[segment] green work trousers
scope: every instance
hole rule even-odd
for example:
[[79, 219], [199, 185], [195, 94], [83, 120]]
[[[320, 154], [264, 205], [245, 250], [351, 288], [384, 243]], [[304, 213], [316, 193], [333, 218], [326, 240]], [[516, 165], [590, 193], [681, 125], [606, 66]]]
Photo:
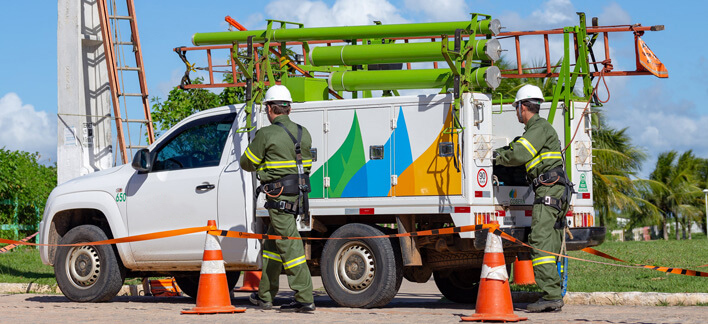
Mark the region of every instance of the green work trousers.
[[[279, 289], [279, 276], [284, 269], [290, 287], [295, 293], [295, 300], [302, 303], [313, 303], [313, 287], [310, 272], [306, 262], [303, 243], [301, 240], [264, 240], [262, 258], [262, 276], [259, 286], [259, 297], [265, 301], [273, 301]], [[269, 209], [271, 223], [266, 234], [295, 237], [300, 237], [296, 224], [294, 215], [275, 209]], [[297, 200], [297, 196], [280, 196], [275, 201], [285, 200], [293, 202]]]
[[[556, 253], [560, 252], [562, 241], [563, 230], [554, 228], [555, 223], [560, 217], [564, 217], [567, 209], [567, 202], [563, 204], [563, 210], [560, 211], [553, 207], [541, 203], [533, 205], [531, 232], [529, 236], [529, 244], [536, 249], [531, 250], [532, 263], [534, 271], [535, 280], [539, 288], [543, 290], [543, 298], [547, 300], [557, 300], [562, 299], [560, 277], [557, 270], [557, 257], [537, 250], [538, 249]], [[540, 197], [549, 196], [560, 199], [565, 189], [564, 185], [555, 185], [553, 186], [541, 186], [536, 191], [536, 197]]]

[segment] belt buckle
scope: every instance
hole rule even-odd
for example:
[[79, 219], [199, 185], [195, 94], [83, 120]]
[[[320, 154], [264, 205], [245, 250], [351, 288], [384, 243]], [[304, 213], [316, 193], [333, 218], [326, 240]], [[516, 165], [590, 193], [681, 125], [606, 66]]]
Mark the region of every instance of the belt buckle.
[[282, 200], [278, 202], [278, 205], [279, 209], [284, 210], [286, 209], [286, 202], [283, 200]]
[[550, 205], [552, 204], [552, 200], [550, 199], [553, 198], [549, 196], [545, 196], [543, 200], [544, 204], [551, 206]]

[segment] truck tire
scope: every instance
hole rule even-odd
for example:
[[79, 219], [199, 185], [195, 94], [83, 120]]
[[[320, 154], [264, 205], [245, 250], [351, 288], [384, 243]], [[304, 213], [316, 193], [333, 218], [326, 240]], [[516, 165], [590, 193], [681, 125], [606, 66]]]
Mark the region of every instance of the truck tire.
[[[381, 307], [389, 303], [397, 293], [403, 278], [403, 269], [400, 251], [394, 250], [391, 240], [387, 238], [368, 238], [366, 239], [348, 239], [328, 240], [324, 247], [321, 259], [321, 276], [324, 287], [330, 297], [341, 306], [366, 308]], [[378, 236], [385, 235], [379, 230], [369, 225], [353, 223], [343, 226], [335, 231], [331, 237], [336, 238]]]
[[[196, 299], [198, 291], [200, 274], [199, 272], [190, 272], [186, 273], [175, 273], [174, 275], [176, 283], [184, 294], [194, 299]], [[234, 288], [237, 283], [240, 276], [241, 271], [226, 271], [228, 290], [230, 293]]]
[[[70, 300], [76, 302], [101, 302], [108, 301], [115, 297], [122, 287], [125, 277], [125, 271], [119, 262], [114, 249], [112, 245], [87, 245], [83, 246], [61, 246], [57, 248], [54, 264], [55, 276], [59, 287], [64, 295]], [[108, 239], [103, 230], [93, 225], [82, 225], [72, 229], [66, 233], [59, 243], [68, 244], [99, 241]]]
[[481, 272], [481, 268], [467, 268], [469, 269], [446, 270], [433, 272], [434, 281], [441, 293], [449, 300], [456, 303], [461, 303], [472, 304], [476, 303]]

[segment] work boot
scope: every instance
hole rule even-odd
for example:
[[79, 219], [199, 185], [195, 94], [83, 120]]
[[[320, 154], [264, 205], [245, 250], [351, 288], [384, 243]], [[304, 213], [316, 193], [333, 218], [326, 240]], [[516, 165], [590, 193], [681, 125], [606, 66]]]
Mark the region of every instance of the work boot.
[[253, 292], [249, 297], [249, 301], [253, 304], [259, 307], [263, 310], [268, 310], [272, 309], [273, 305], [272, 302], [265, 301], [260, 298], [258, 294], [259, 293]]
[[311, 312], [315, 311], [316, 307], [315, 307], [314, 303], [301, 303], [297, 301], [295, 301], [289, 304], [283, 305], [278, 309], [282, 312]]
[[564, 305], [563, 301], [562, 299], [554, 300], [548, 300], [541, 298], [537, 302], [527, 305], [527, 311], [535, 313], [542, 312], [559, 312]]

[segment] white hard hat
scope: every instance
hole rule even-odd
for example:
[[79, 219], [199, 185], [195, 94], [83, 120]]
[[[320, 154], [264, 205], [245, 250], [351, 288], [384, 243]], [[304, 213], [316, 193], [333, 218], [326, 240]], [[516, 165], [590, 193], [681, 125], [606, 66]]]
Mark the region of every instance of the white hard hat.
[[522, 87], [517, 91], [515, 99], [511, 106], [517, 107], [518, 103], [523, 100], [532, 99], [536, 99], [543, 103], [544, 98], [543, 94], [540, 88], [536, 86], [527, 84]]
[[281, 85], [274, 85], [268, 89], [265, 95], [263, 102], [287, 102], [292, 103], [292, 99], [291, 95], [289, 91], [285, 86]]

